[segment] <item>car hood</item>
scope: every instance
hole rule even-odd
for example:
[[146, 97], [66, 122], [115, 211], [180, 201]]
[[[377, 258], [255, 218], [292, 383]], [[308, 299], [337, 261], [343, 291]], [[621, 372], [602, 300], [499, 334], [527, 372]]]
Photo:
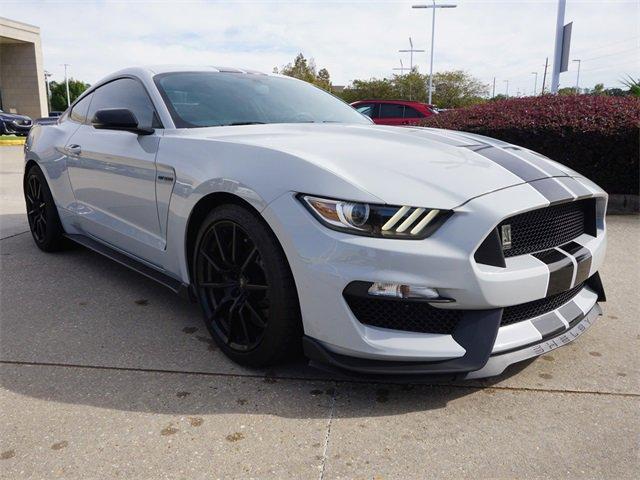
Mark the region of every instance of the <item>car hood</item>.
[[[485, 137], [460, 132], [416, 127], [392, 127], [375, 125], [333, 124], [270, 124], [190, 129], [182, 130], [181, 135], [260, 147], [283, 152], [328, 171], [388, 204], [420, 206], [445, 209], [454, 208], [477, 196], [540, 178], [576, 174], [559, 164], [528, 150]], [[493, 151], [500, 163], [487, 157], [487, 150]], [[522, 175], [519, 163], [527, 167], [529, 175]], [[331, 192], [306, 191], [313, 194], [330, 196]], [[509, 157], [508, 163], [503, 161], [502, 155]]]
[[31, 118], [27, 116], [22, 115], [12, 114], [4, 112], [0, 113], [0, 119], [7, 121], [14, 121], [18, 120], [19, 121], [24, 120], [31, 121]]

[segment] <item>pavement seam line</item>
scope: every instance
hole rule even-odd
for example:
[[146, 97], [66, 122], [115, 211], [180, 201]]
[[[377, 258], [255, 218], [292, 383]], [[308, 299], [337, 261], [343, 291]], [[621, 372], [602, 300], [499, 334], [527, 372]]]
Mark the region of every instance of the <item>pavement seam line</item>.
[[323, 480], [324, 477], [327, 454], [331, 431], [331, 428], [335, 410], [335, 406], [337, 393], [337, 384], [334, 380], [334, 386], [331, 401], [330, 411], [327, 426], [325, 437], [324, 446], [322, 455], [321, 472], [320, 470], [319, 480]]
[[[278, 380], [283, 380], [313, 382], [331, 382], [343, 384], [393, 385], [407, 385], [431, 387], [445, 387], [472, 390], [490, 390], [524, 392], [558, 393], [573, 394], [584, 394], [638, 398], [640, 393], [610, 392], [604, 392], [584, 390], [567, 390], [521, 387], [510, 387], [456, 384], [457, 383], [431, 383], [431, 384], [387, 382], [364, 379], [335, 379], [288, 376], [274, 376]], [[40, 366], [87, 369], [146, 373], [157, 373], [191, 375], [211, 376], [264, 379], [265, 374], [246, 374], [215, 372], [181, 371], [180, 370], [150, 369], [131, 367], [117, 367], [56, 363], [0, 360], [0, 364], [24, 366]]]
[[0, 241], [8, 239], [25, 234], [30, 232], [31, 231], [27, 230], [25, 231], [10, 235], [9, 236], [0, 238]]

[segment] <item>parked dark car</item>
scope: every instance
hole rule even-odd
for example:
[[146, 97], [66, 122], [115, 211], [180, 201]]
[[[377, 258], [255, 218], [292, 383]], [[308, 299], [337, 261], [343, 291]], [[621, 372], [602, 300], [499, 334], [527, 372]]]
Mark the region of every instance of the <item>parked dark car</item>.
[[59, 118], [64, 112], [58, 111], [51, 111], [48, 117], [44, 117], [36, 119], [33, 123], [39, 125], [51, 125], [57, 123], [57, 122]]
[[27, 136], [31, 128], [33, 123], [30, 117], [26, 116], [8, 113], [0, 110], [0, 135], [12, 135]]
[[363, 114], [371, 118], [376, 124], [387, 125], [418, 125], [427, 117], [437, 113], [435, 106], [424, 103], [414, 101], [398, 100], [363, 100], [351, 103], [351, 106]]

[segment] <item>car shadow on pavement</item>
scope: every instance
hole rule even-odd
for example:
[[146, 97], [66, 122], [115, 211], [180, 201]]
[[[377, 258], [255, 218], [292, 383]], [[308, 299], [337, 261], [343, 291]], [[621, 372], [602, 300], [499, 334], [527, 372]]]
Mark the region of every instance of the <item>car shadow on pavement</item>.
[[[349, 401], [349, 416], [383, 416], [443, 408], [451, 401], [481, 390], [495, 382], [421, 384], [395, 383], [395, 379], [368, 379], [323, 371], [310, 367], [302, 360], [266, 370], [241, 368], [226, 358], [211, 339], [202, 324], [198, 308], [144, 277], [84, 248], [75, 248], [52, 255], [39, 252], [27, 233], [2, 240], [0, 290], [0, 359], [2, 363], [1, 386], [12, 392], [41, 400], [127, 411], [192, 415], [250, 412], [296, 418], [325, 417], [327, 405], [340, 400]], [[513, 375], [526, 366], [519, 365], [497, 380]]]

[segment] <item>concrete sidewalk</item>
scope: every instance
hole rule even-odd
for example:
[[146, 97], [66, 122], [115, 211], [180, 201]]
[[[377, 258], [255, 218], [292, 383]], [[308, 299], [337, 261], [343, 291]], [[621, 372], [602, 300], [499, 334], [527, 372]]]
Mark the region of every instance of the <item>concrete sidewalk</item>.
[[347, 380], [309, 368], [302, 362], [266, 371], [248, 370], [229, 362], [210, 340], [197, 308], [142, 277], [81, 247], [56, 254], [44, 254], [35, 247], [27, 230], [21, 193], [20, 149], [0, 146], [0, 432], [0, 478], [136, 479], [183, 478], [534, 478], [636, 478], [639, 466], [638, 447], [640, 394], [639, 329], [640, 220], [636, 217], [608, 217], [610, 236], [607, 263], [602, 274], [609, 301], [604, 306], [605, 314], [581, 339], [489, 382], [423, 386], [405, 386]]

